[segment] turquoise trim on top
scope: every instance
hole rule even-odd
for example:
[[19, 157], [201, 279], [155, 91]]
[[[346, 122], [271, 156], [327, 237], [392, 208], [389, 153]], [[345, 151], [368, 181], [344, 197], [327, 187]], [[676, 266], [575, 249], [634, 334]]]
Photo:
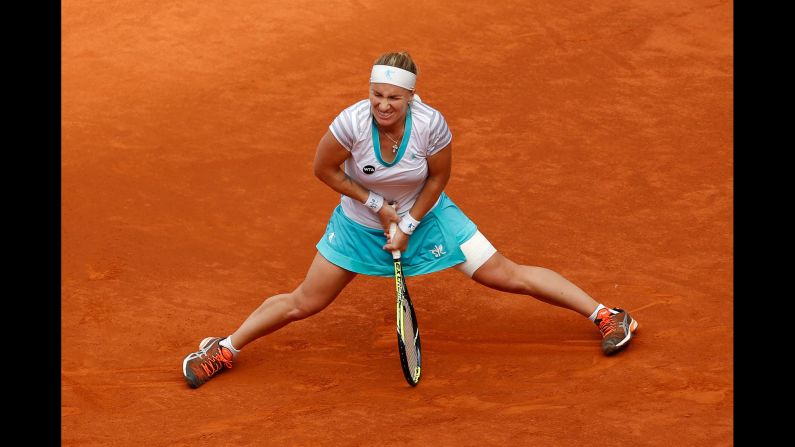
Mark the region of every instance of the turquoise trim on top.
[[390, 163], [384, 161], [381, 156], [380, 145], [380, 139], [378, 130], [374, 116], [371, 119], [371, 126], [373, 141], [373, 149], [378, 162], [385, 167], [389, 167], [393, 166], [400, 161], [406, 150], [410, 136], [412, 127], [411, 106], [407, 108], [406, 120], [405, 118], [403, 137], [395, 159]]

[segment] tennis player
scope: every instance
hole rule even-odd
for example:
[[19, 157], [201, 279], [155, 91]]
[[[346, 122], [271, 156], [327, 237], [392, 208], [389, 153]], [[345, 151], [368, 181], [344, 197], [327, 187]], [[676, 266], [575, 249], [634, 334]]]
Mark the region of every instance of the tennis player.
[[[317, 244], [317, 251], [303, 282], [292, 292], [269, 297], [232, 333], [224, 337], [207, 337], [200, 342], [199, 349], [183, 359], [183, 375], [191, 387], [198, 387], [220, 372], [233, 366], [241, 350], [250, 343], [292, 322], [310, 317], [328, 306], [357, 274], [393, 277], [392, 249], [403, 252], [403, 271], [406, 276], [425, 274], [453, 267], [481, 284], [497, 290], [531, 296], [550, 304], [575, 311], [595, 323], [602, 335], [601, 348], [606, 355], [614, 354], [628, 345], [639, 324], [625, 310], [604, 306], [558, 273], [542, 267], [519, 265], [499, 253], [477, 227], [443, 191], [451, 175], [452, 135], [442, 114], [415, 95], [417, 66], [407, 52], [389, 52], [375, 60], [370, 74], [369, 97], [346, 108], [335, 118], [318, 144], [314, 161], [314, 174], [332, 189], [342, 195], [340, 203], [333, 211], [324, 235]], [[393, 238], [389, 238], [388, 229], [393, 221], [399, 227]]]

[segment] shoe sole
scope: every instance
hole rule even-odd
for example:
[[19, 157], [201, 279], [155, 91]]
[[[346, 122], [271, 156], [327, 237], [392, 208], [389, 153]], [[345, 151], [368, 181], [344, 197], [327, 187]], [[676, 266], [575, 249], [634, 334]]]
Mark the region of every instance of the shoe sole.
[[631, 322], [629, 326], [629, 330], [627, 336], [620, 342], [615, 346], [620, 347], [626, 343], [632, 338], [633, 334], [637, 329], [639, 325], [639, 324], [636, 320], [632, 319], [631, 318]]
[[633, 336], [634, 332], [638, 329], [639, 323], [634, 319], [630, 316], [631, 321], [629, 325], [629, 330], [626, 337], [621, 341], [615, 345], [613, 349], [606, 353], [607, 355], [611, 355], [617, 352], [622, 349], [625, 344], [630, 341]]
[[197, 384], [192, 377], [192, 375], [189, 376], [188, 371], [187, 363], [189, 359], [192, 354], [187, 355], [183, 360], [183, 375], [188, 384], [191, 388], [196, 388], [201, 384]]

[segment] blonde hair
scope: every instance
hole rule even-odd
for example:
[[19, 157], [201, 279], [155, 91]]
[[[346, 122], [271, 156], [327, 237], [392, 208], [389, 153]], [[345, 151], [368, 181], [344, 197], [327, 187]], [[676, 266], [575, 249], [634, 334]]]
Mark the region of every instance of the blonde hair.
[[392, 52], [384, 53], [375, 60], [374, 65], [388, 65], [412, 72], [416, 75], [418, 74], [418, 69], [415, 63], [407, 51], [402, 51], [398, 52]]

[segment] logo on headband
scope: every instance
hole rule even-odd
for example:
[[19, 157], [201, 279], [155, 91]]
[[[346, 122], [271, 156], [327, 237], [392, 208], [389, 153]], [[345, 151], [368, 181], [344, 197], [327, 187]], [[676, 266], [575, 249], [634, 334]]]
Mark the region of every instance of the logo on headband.
[[416, 74], [398, 67], [383, 65], [374, 65], [370, 75], [370, 83], [387, 83], [399, 86], [413, 91], [416, 80]]

